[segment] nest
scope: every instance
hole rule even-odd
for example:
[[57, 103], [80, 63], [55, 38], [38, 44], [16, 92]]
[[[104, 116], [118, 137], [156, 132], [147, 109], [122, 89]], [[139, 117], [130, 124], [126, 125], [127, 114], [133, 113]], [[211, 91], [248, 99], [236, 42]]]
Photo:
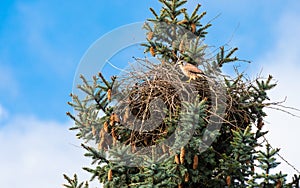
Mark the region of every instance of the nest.
[[259, 130], [263, 124], [263, 115], [257, 112], [258, 107], [256, 103], [251, 102], [251, 93], [248, 93], [251, 83], [247, 83], [242, 80], [238, 81], [233, 80], [235, 86], [225, 85], [221, 85], [222, 81], [218, 82], [217, 79], [212, 79], [208, 77], [202, 77], [187, 83], [188, 78], [183, 75], [181, 71], [171, 64], [163, 63], [155, 64], [145, 60], [139, 60], [115, 80], [112, 90], [112, 103], [114, 103], [114, 107], [109, 121], [104, 122], [104, 128], [100, 133], [100, 140], [98, 148], [106, 150], [118, 142], [122, 145], [131, 146], [132, 152], [146, 153], [150, 154], [146, 148], [150, 146], [158, 146], [160, 153], [172, 155], [177, 150], [173, 150], [171, 144], [164, 142], [182, 130], [178, 123], [180, 120], [180, 113], [185, 110], [182, 104], [186, 102], [189, 103], [194, 103], [198, 101], [205, 100], [206, 107], [200, 127], [203, 128], [194, 131], [192, 136], [204, 138], [203, 133], [207, 130], [219, 130], [218, 139], [212, 138], [208, 144], [213, 146], [214, 150], [220, 153], [230, 153], [229, 146], [233, 138], [232, 129], [245, 129], [250, 123], [256, 123]]
[[114, 128], [117, 140], [124, 144], [136, 147], [145, 147], [154, 145], [167, 138], [172, 134], [176, 128], [174, 121], [178, 120], [183, 102], [193, 102], [197, 99], [205, 99], [208, 106], [207, 111], [207, 118], [212, 114], [211, 108], [212, 102], [216, 97], [215, 89], [211, 87], [211, 80], [203, 77], [187, 82], [188, 78], [183, 75], [174, 65], [165, 63], [159, 64], [154, 64], [145, 60], [140, 60], [136, 64], [131, 66], [129, 70], [126, 74], [119, 76], [113, 88], [113, 96], [118, 102], [114, 111], [120, 118], [120, 124]]

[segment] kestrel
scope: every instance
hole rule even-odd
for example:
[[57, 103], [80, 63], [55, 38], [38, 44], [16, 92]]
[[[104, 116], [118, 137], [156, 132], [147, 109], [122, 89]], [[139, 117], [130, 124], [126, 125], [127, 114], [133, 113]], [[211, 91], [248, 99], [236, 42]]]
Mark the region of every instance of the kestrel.
[[193, 79], [194, 80], [202, 76], [204, 76], [203, 70], [202, 72], [197, 66], [196, 68], [196, 66], [186, 62], [182, 60], [181, 60], [177, 62], [176, 65], [180, 65], [179, 66], [181, 70], [185, 76], [189, 77], [189, 80], [186, 82], [190, 82]]

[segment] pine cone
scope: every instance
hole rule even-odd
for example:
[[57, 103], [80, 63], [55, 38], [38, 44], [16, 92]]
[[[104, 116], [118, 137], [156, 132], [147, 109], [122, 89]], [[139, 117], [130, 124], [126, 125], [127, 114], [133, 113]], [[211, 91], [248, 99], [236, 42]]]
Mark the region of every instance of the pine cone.
[[196, 30], [196, 24], [194, 23], [191, 24], [191, 29], [193, 30], [191, 30], [194, 34]]
[[152, 40], [154, 32], [153, 34], [153, 32], [149, 32], [147, 35], [147, 39], [150, 40]]
[[193, 161], [193, 168], [194, 170], [197, 169], [198, 165], [198, 157], [199, 156], [195, 155]]
[[150, 53], [154, 58], [155, 55], [155, 51], [153, 47], [150, 47]]
[[226, 183], [229, 188], [231, 184], [231, 178], [232, 177], [228, 176], [226, 178]]
[[183, 164], [184, 164], [185, 156], [185, 151], [184, 147], [181, 148], [180, 157], [180, 163]]
[[105, 132], [108, 132], [108, 123], [106, 122], [105, 121], [103, 127]]
[[176, 153], [175, 158], [175, 160], [176, 164], [180, 164], [180, 161], [178, 155]]
[[113, 170], [109, 169], [108, 174], [108, 181], [111, 181], [112, 179], [112, 177], [113, 173], [112, 175], [112, 171]]
[[189, 181], [189, 173], [187, 172], [186, 171], [184, 181], [187, 182]]
[[107, 94], [107, 98], [110, 102], [111, 98], [111, 89], [108, 89]]

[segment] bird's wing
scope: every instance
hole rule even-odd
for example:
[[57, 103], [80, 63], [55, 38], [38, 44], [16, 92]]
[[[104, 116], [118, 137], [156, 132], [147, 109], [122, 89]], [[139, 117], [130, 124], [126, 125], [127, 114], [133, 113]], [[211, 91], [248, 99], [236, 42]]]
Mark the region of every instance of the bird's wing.
[[195, 74], [203, 74], [203, 72], [198, 68], [194, 65], [187, 63], [186, 63], [185, 67], [187, 71], [188, 71]]

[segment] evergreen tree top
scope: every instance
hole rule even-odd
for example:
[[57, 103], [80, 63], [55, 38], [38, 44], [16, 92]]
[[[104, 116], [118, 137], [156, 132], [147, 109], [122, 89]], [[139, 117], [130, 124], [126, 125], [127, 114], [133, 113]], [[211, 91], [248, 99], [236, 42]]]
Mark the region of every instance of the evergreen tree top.
[[[276, 87], [271, 75], [267, 79], [259, 78], [248, 80], [243, 73], [239, 73], [233, 78], [223, 73], [222, 68], [224, 64], [240, 61], [234, 54], [238, 49], [221, 47], [213, 57], [207, 58], [207, 45], [203, 42], [211, 23], [203, 24], [202, 19], [207, 12], [199, 13], [200, 4], [189, 14], [184, 6], [187, 0], [159, 0], [162, 5], [160, 12], [150, 8], [154, 16], [145, 23], [144, 28], [147, 32], [147, 42], [141, 45], [145, 48], [145, 53], [149, 53], [158, 59], [161, 64], [156, 64], [147, 59], [137, 59], [137, 64], [143, 68], [134, 67], [122, 78], [117, 77], [105, 78], [101, 72], [92, 78], [92, 83], [82, 75], [82, 84], [77, 87], [85, 93], [85, 98], [81, 99], [75, 94], [71, 94], [72, 102], [68, 103], [76, 110], [77, 114], [66, 113], [76, 123], [71, 130], [76, 130], [78, 138], [85, 142], [92, 142], [96, 147], [81, 145], [87, 152], [85, 156], [92, 158], [93, 167], [84, 169], [92, 174], [91, 180], [97, 181], [107, 187], [286, 187], [299, 187], [299, 174], [295, 176], [292, 182], [286, 183], [286, 175], [281, 172], [274, 172], [279, 164], [275, 157], [280, 150], [272, 148], [264, 136], [269, 132], [264, 131], [265, 108], [277, 104], [268, 98], [268, 91]], [[181, 60], [194, 66], [203, 66], [205, 77], [198, 77], [188, 80], [184, 74], [174, 65]], [[64, 187], [73, 188], [87, 188], [89, 184], [79, 183], [76, 176], [72, 179], [65, 175], [68, 184]], [[156, 118], [151, 119], [154, 113]]]

